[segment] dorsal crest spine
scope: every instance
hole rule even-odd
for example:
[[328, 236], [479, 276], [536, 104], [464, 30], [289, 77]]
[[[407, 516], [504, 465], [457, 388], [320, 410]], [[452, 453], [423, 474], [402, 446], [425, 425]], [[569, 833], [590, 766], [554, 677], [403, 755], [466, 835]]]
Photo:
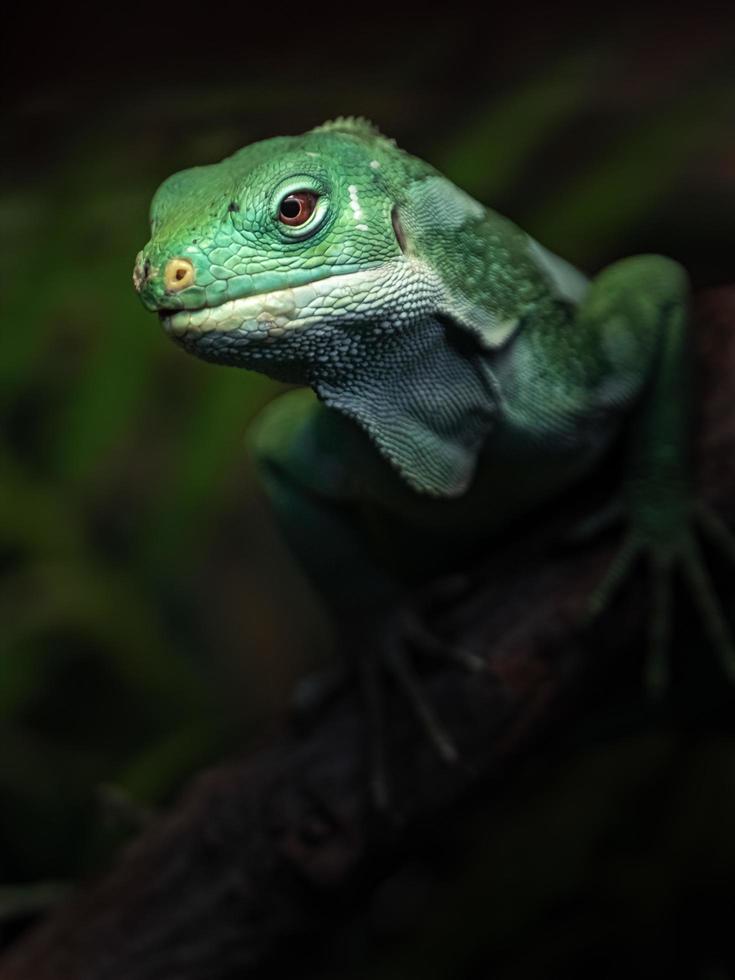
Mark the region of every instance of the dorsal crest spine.
[[395, 141], [383, 135], [374, 123], [362, 116], [340, 116], [327, 121], [313, 129], [312, 132], [324, 132], [341, 133], [371, 140], [380, 140], [394, 147]]

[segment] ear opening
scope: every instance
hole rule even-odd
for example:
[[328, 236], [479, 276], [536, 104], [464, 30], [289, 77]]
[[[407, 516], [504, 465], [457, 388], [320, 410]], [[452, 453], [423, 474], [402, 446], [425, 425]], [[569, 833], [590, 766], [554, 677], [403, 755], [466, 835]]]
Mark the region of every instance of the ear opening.
[[407, 250], [405, 236], [400, 219], [397, 205], [394, 205], [391, 212], [391, 220], [395, 236], [401, 251], [405, 254]]

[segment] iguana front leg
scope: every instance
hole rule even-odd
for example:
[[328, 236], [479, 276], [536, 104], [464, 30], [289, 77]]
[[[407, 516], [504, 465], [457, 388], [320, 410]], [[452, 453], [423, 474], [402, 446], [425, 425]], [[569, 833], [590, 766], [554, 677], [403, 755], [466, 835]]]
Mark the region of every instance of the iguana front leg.
[[468, 651], [457, 650], [428, 633], [407, 597], [409, 588], [397, 565], [378, 561], [373, 554], [380, 550], [382, 529], [370, 515], [370, 501], [364, 489], [397, 479], [354, 424], [321, 405], [309, 390], [303, 389], [278, 397], [260, 415], [249, 432], [262, 483], [287, 543], [329, 610], [360, 685], [369, 725], [370, 785], [373, 803], [383, 811], [389, 801], [384, 700], [385, 680], [392, 679], [439, 756], [450, 765], [458, 760], [458, 752], [425, 695], [412, 663], [411, 653], [425, 653], [430, 657], [440, 657], [465, 669], [479, 671], [485, 662]]
[[[698, 539], [700, 530], [735, 564], [735, 540], [718, 516], [697, 499], [693, 488], [691, 450], [691, 355], [688, 330], [688, 282], [682, 268], [672, 261], [658, 256], [642, 256], [621, 261], [603, 271], [593, 284], [577, 315], [576, 329], [587, 335], [599, 335], [601, 348], [619, 347], [615, 356], [624, 360], [650, 348], [649, 374], [629, 420], [627, 469], [621, 502], [628, 527], [620, 548], [608, 572], [589, 601], [589, 616], [596, 617], [607, 605], [640, 560], [647, 561], [651, 587], [651, 611], [649, 623], [649, 650], [645, 668], [646, 683], [654, 694], [660, 694], [668, 684], [673, 578], [680, 573], [698, 610], [711, 643], [728, 677], [735, 681], [735, 642], [710, 578]], [[624, 347], [633, 333], [640, 339], [627, 356]], [[635, 365], [620, 365], [623, 375]]]

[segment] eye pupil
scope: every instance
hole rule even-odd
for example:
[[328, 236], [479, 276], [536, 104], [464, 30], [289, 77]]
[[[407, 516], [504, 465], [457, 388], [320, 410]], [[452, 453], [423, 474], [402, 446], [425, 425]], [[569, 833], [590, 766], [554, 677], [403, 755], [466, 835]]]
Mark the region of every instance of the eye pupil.
[[288, 198], [282, 203], [281, 210], [282, 215], [287, 218], [294, 218], [300, 215], [302, 208], [301, 202], [292, 197]]
[[298, 191], [285, 196], [279, 205], [279, 220], [283, 223], [290, 226], [298, 226], [304, 224], [312, 215], [316, 206], [317, 195], [309, 191]]

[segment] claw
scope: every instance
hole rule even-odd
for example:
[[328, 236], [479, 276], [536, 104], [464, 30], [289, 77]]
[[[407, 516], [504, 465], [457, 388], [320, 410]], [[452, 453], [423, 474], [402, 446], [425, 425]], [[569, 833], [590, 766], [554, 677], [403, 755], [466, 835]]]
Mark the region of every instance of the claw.
[[589, 598], [584, 622], [587, 626], [606, 609], [623, 582], [636, 563], [642, 551], [642, 543], [634, 533], [630, 533], [626, 538], [602, 581], [597, 587]]
[[437, 637], [434, 633], [425, 626], [418, 616], [410, 615], [405, 618], [403, 631], [407, 641], [417, 648], [417, 652], [441, 660], [450, 662], [473, 673], [478, 673], [487, 669], [487, 663], [483, 658], [463, 648], [454, 646]]
[[440, 757], [449, 764], [455, 764], [459, 759], [459, 754], [453, 742], [436, 717], [428, 700], [421, 689], [418, 679], [406, 655], [397, 643], [391, 643], [386, 653], [386, 662], [388, 667], [406, 696], [418, 720]]
[[577, 545], [589, 542], [621, 522], [624, 518], [624, 507], [621, 499], [616, 498], [608, 502], [605, 506], [574, 524], [563, 536], [563, 544]]
[[382, 689], [378, 675], [378, 665], [374, 658], [366, 657], [360, 661], [360, 683], [365, 703], [369, 732], [369, 767], [370, 795], [375, 809], [383, 814], [389, 810], [390, 795], [385, 758], [385, 716]]
[[672, 587], [671, 564], [667, 561], [654, 560], [650, 563], [653, 581], [653, 603], [649, 626], [649, 652], [645, 663], [644, 674], [646, 686], [653, 698], [660, 699], [668, 687], [670, 676], [668, 655], [671, 633], [671, 609]]
[[729, 626], [725, 617], [708, 573], [699, 547], [696, 542], [692, 539], [690, 548], [684, 556], [683, 571], [690, 585], [695, 603], [698, 607], [711, 642], [723, 668], [731, 682], [735, 682], [735, 646]]

